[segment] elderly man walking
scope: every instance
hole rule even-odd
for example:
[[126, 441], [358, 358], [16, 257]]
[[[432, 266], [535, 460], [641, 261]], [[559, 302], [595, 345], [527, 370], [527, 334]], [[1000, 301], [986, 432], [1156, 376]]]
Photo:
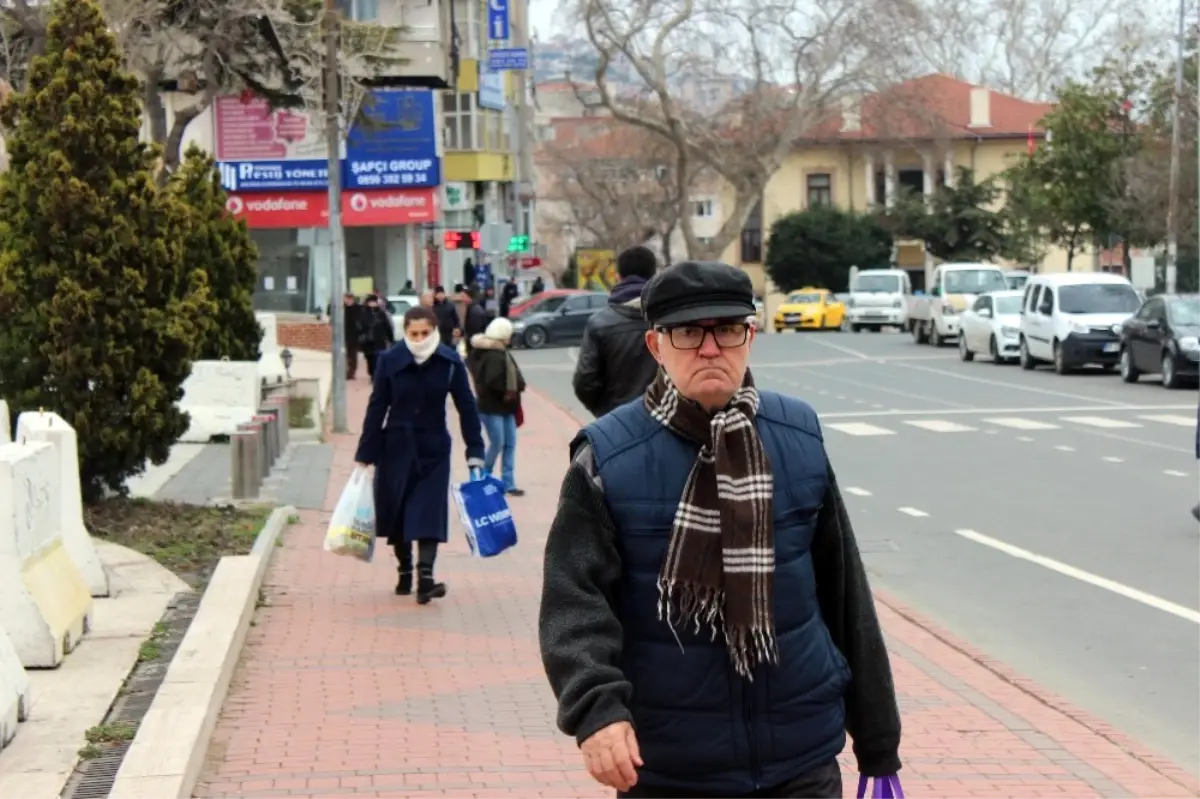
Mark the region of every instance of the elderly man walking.
[[658, 273], [644, 288], [642, 307], [650, 328], [644, 340], [663, 369], [643, 396], [598, 419], [577, 435], [547, 544], [539, 628], [544, 667], [559, 703], [558, 726], [579, 741], [586, 768], [595, 779], [628, 797], [842, 797], [838, 757], [850, 732], [859, 769], [865, 776], [888, 777], [899, 771], [900, 722], [889, 661], [864, 568], [813, 409], [800, 400], [756, 388], [747, 365], [754, 334], [752, 284], [743, 272], [725, 264], [685, 262]]

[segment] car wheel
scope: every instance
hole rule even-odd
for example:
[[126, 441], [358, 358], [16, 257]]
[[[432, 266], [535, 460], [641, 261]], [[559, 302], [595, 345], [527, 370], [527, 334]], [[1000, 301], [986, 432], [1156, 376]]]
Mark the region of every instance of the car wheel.
[[1119, 364], [1121, 378], [1126, 383], [1134, 383], [1138, 381], [1140, 374], [1133, 362], [1132, 355], [1128, 347], [1121, 349]]
[[920, 321], [912, 321], [910, 324], [910, 330], [914, 343], [920, 344], [924, 342], [922, 332], [922, 327]]
[[1035, 369], [1036, 363], [1032, 356], [1030, 355], [1026, 339], [1022, 336], [1019, 343], [1019, 362], [1022, 369], [1027, 371]]
[[1004, 363], [1004, 358], [1000, 355], [996, 338], [994, 334], [990, 337], [989, 346], [989, 351], [993, 364], [1000, 365]]
[[965, 362], [969, 362], [973, 360], [974, 354], [969, 348], [965, 335], [960, 334], [958, 344], [959, 355], [961, 360]]
[[944, 341], [937, 328], [936, 322], [930, 319], [929, 326], [929, 332], [928, 339], [930, 344], [935, 348], [943, 346]]
[[1163, 353], [1161, 366], [1162, 386], [1167, 389], [1172, 390], [1178, 388], [1181, 382], [1175, 367], [1175, 359], [1172, 353], [1168, 352]]
[[861, 327], [858, 324], [848, 323], [849, 332], [858, 333], [861, 331]]
[[1055, 373], [1061, 375], [1066, 375], [1070, 373], [1072, 368], [1067, 362], [1063, 349], [1057, 339], [1053, 344], [1053, 360]]
[[548, 335], [546, 330], [539, 326], [535, 326], [526, 330], [523, 339], [526, 347], [534, 350], [542, 348], [548, 342]]

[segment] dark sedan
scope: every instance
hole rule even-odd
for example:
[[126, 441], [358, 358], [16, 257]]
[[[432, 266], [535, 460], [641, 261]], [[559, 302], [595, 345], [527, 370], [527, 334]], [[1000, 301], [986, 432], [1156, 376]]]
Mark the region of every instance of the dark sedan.
[[1121, 329], [1120, 370], [1123, 380], [1128, 383], [1136, 382], [1142, 374], [1160, 374], [1164, 388], [1174, 389], [1186, 382], [1195, 382], [1200, 376], [1200, 296], [1192, 295], [1163, 294], [1151, 297], [1145, 301], [1135, 315], [1124, 322]]
[[607, 306], [609, 294], [600, 292], [589, 292], [549, 297], [513, 319], [514, 334], [513, 339], [514, 344], [532, 349], [538, 349], [550, 343], [576, 345], [582, 341], [584, 329], [591, 316]]

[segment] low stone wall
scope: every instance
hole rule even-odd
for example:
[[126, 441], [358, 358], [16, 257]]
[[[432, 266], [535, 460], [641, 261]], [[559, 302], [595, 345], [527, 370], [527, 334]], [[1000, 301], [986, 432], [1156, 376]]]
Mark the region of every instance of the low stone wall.
[[327, 322], [288, 322], [278, 320], [278, 342], [280, 347], [316, 350], [324, 352], [331, 352], [331, 328]]

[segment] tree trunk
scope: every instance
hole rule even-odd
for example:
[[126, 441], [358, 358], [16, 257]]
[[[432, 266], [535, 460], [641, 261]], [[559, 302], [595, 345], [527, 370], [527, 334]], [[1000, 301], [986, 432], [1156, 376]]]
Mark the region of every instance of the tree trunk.
[[204, 111], [208, 104], [208, 100], [200, 100], [187, 107], [176, 111], [170, 131], [165, 137], [165, 141], [161, 142], [163, 147], [163, 169], [160, 174], [160, 178], [164, 183], [166, 179], [179, 165], [183, 158], [182, 148], [183, 139], [189, 124], [193, 121]]

